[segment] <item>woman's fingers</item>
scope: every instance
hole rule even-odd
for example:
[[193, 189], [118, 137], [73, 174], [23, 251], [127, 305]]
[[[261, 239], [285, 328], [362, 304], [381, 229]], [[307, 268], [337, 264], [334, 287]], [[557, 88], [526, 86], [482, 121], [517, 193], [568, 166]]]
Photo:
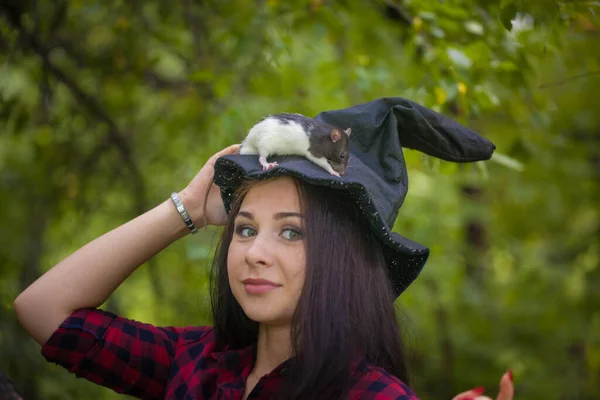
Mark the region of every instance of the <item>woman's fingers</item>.
[[500, 383], [500, 391], [495, 400], [513, 400], [514, 394], [514, 387], [512, 373], [510, 369], [501, 377]]
[[227, 155], [234, 154], [238, 151], [241, 145], [239, 144], [234, 144], [216, 153], [212, 156], [209, 159], [206, 163], [208, 165], [214, 166], [214, 165], [216, 161], [219, 157]]
[[461, 393], [455, 396], [452, 400], [473, 400], [484, 393], [485, 389], [484, 387], [478, 387]]
[[[216, 206], [219, 210], [215, 213], [219, 215], [211, 222], [220, 221], [223, 219], [221, 214], [225, 213], [219, 209], [224, 208], [220, 199], [211, 194], [211, 189], [213, 185], [214, 169], [214, 165], [219, 157], [227, 155], [234, 154], [239, 151], [241, 144], [235, 144], [225, 148], [214, 154], [208, 159], [200, 170], [190, 182], [180, 193], [180, 197], [192, 220], [204, 219], [205, 224], [209, 222], [207, 213], [211, 215], [211, 210], [207, 208], [207, 202], [211, 203], [211, 207]], [[218, 208], [218, 203], [222, 204]]]
[[[512, 373], [510, 369], [501, 377], [499, 388], [500, 390], [495, 400], [513, 400], [514, 396], [514, 389]], [[451, 400], [493, 400], [489, 397], [483, 395], [485, 390], [483, 387], [479, 387], [460, 393]]]

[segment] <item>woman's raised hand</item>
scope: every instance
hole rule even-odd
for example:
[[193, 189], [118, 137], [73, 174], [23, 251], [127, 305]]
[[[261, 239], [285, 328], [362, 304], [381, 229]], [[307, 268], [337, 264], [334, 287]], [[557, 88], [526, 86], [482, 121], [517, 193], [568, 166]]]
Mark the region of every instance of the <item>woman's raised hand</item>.
[[[514, 388], [512, 374], [509, 369], [501, 378], [499, 386], [499, 392], [495, 399], [496, 400], [513, 400], [514, 396]], [[476, 388], [465, 392], [463, 392], [454, 397], [452, 400], [493, 400], [492, 398], [483, 395], [484, 391], [484, 388]]]
[[[205, 164], [190, 182], [187, 187], [179, 193], [181, 200], [185, 207], [191, 218], [197, 225], [201, 224], [205, 220], [207, 224], [219, 226], [225, 224], [227, 216], [225, 210], [220, 194], [219, 188], [213, 183], [215, 162], [220, 157], [238, 152], [241, 144], [234, 144], [218, 152], [209, 158]], [[206, 207], [203, 206], [206, 198]], [[203, 214], [206, 209], [206, 215]]]

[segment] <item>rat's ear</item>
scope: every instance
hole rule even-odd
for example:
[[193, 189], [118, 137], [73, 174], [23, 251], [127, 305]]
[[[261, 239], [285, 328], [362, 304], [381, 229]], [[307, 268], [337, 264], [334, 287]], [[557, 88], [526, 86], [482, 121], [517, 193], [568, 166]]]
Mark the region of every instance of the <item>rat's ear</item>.
[[345, 132], [347, 135], [349, 137], [351, 133], [351, 129], [350, 127], [346, 129]]
[[337, 129], [333, 129], [331, 132], [331, 139], [334, 143], [340, 140], [341, 138], [341, 134], [339, 130]]

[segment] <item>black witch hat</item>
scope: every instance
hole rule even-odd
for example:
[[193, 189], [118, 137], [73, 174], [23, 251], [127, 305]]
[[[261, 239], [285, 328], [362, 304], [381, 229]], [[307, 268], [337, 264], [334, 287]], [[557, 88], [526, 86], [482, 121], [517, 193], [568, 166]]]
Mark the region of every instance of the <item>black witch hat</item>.
[[447, 161], [463, 163], [488, 160], [495, 149], [494, 144], [474, 131], [467, 128], [452, 119], [414, 102], [397, 97], [379, 99], [366, 103], [343, 109], [322, 112], [314, 118], [341, 128], [351, 128], [350, 153], [346, 174], [340, 177], [333, 176], [320, 167], [300, 156], [274, 156], [269, 158], [279, 163], [277, 167], [264, 171], [255, 155], [230, 155], [219, 158], [215, 165], [215, 184], [219, 186], [226, 210], [230, 211], [234, 194], [241, 183], [248, 178], [265, 179], [277, 176], [294, 176], [308, 183], [346, 190], [355, 200], [361, 211], [368, 220], [373, 231], [382, 244], [389, 267], [389, 275], [395, 294], [399, 295], [417, 278], [429, 255], [429, 248], [391, 231], [408, 189], [408, 177], [402, 147], [413, 149]]

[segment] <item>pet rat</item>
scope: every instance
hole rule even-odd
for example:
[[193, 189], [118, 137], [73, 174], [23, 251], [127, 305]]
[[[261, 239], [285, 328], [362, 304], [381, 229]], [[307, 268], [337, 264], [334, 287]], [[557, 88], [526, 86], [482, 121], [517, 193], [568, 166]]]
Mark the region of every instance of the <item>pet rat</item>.
[[[332, 175], [339, 176], [345, 174], [349, 155], [349, 137], [351, 133], [351, 127], [344, 130], [300, 114], [284, 113], [268, 115], [252, 127], [240, 147], [238, 154], [258, 154], [260, 163], [264, 171], [277, 166], [277, 162], [267, 162], [267, 157], [271, 155], [300, 155], [324, 169]], [[206, 191], [204, 202], [204, 221], [205, 231], [207, 226], [206, 213], [206, 207], [210, 185]]]
[[267, 162], [267, 157], [273, 155], [300, 155], [324, 169], [332, 175], [339, 176], [345, 174], [347, 164], [349, 156], [349, 137], [351, 133], [351, 129], [342, 130], [326, 123], [299, 114], [285, 113], [280, 113], [267, 116], [251, 128], [241, 145], [239, 154], [258, 154], [260, 163], [265, 171], [276, 166], [278, 162]]

